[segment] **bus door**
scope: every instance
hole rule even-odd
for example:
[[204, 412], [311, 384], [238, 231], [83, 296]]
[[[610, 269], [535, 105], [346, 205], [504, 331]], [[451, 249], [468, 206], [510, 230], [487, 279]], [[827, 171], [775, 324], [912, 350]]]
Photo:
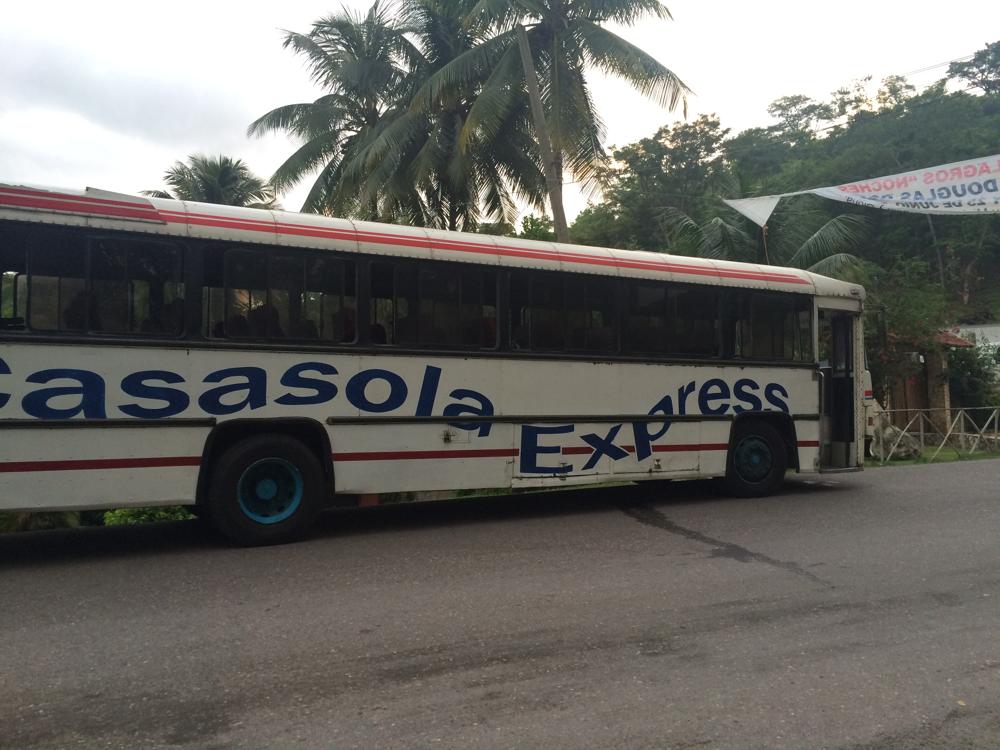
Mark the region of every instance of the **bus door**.
[[856, 313], [841, 310], [819, 309], [818, 314], [819, 363], [820, 369], [820, 471], [852, 470], [857, 468], [857, 459], [855, 425], [856, 389], [855, 382], [856, 377], [854, 357], [855, 345], [854, 341]]

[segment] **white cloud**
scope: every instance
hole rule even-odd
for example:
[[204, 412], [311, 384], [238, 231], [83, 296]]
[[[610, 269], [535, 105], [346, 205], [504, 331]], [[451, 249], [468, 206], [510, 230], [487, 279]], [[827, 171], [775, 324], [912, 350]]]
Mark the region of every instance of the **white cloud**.
[[[320, 92], [312, 86], [300, 59], [281, 47], [281, 29], [307, 30], [312, 21], [339, 10], [339, 3], [311, 0], [282, 4], [257, 0], [212, 3], [177, 0], [169, 5], [114, 1], [91, 4], [64, 1], [5, 4], [0, 51], [0, 180], [14, 179], [76, 187], [90, 185], [128, 192], [158, 185], [165, 167], [191, 153], [224, 153], [245, 159], [256, 172], [267, 177], [295, 147], [281, 135], [249, 141], [244, 132], [249, 121], [278, 105], [315, 98]], [[842, 5], [785, 0], [754, 4], [689, 0], [667, 0], [676, 21], [648, 22], [620, 32], [672, 68], [696, 92], [690, 103], [690, 116], [715, 111], [733, 131], [768, 123], [766, 105], [781, 95], [800, 93], [822, 99], [839, 86], [871, 73], [878, 80], [972, 53], [985, 45], [984, 32], [1000, 28], [1000, 3], [980, 3], [943, 9], [939, 3], [921, 2]], [[646, 101], [621, 82], [593, 77], [594, 97], [607, 125], [609, 144], [625, 145], [679, 118]], [[566, 203], [571, 216], [587, 203], [578, 190], [568, 185]], [[308, 188], [304, 184], [282, 200], [288, 208], [298, 208]], [[916, 77], [923, 85], [945, 74], [943, 65]], [[349, 8], [366, 9], [369, 0], [348, 0]]]

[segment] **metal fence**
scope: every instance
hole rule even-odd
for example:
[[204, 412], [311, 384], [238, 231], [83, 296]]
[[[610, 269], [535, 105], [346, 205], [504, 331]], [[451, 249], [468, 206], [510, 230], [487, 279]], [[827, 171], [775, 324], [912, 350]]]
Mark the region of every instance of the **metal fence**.
[[920, 458], [930, 461], [937, 461], [945, 447], [952, 448], [961, 458], [992, 453], [1000, 455], [1000, 406], [963, 409], [924, 409], [884, 410], [874, 414], [874, 433], [871, 446], [872, 457], [883, 464], [893, 459]]

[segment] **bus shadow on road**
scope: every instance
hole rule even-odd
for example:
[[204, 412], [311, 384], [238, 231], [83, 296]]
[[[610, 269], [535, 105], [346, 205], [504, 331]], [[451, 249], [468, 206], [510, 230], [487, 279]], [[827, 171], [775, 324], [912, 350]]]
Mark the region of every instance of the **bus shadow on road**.
[[795, 501], [792, 496], [808, 494], [810, 502], [825, 496], [832, 497], [847, 489], [843, 483], [796, 479], [790, 482], [773, 498], [743, 499], [727, 495], [716, 481], [706, 480], [647, 482], [625, 485], [532, 492], [464, 498], [421, 503], [405, 503], [336, 511], [326, 514], [319, 523], [313, 539], [413, 528], [418, 529], [486, 522], [500, 523], [535, 518], [549, 518], [615, 511], [634, 506], [650, 504], [662, 508], [680, 505], [719, 503], [724, 508], [727, 503], [748, 502], [765, 502], [782, 499]]
[[[677, 505], [720, 503], [722, 508], [729, 503], [747, 502], [836, 500], [851, 486], [817, 479], [789, 481], [781, 492], [771, 498], [747, 500], [729, 497], [711, 480], [637, 483], [633, 485], [571, 489], [408, 503], [361, 508], [335, 510], [322, 514], [309, 538], [313, 542], [387, 531], [424, 530], [482, 522], [498, 523], [616, 511], [639, 505], [654, 505], [662, 509]], [[195, 520], [112, 527], [93, 527], [0, 534], [0, 569], [72, 562], [81, 560], [155, 556], [230, 548], [230, 544], [207, 524]]]

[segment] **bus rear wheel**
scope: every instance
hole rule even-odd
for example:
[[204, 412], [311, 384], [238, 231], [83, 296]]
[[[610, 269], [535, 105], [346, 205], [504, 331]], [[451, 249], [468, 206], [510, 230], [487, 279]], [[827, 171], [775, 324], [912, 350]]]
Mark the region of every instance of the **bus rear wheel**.
[[770, 494], [777, 490], [783, 482], [788, 460], [785, 445], [779, 432], [770, 424], [755, 420], [737, 424], [734, 429], [728, 453], [725, 486], [729, 493], [743, 497], [758, 497]]
[[210, 519], [221, 532], [235, 543], [248, 546], [278, 544], [296, 540], [308, 531], [322, 506], [324, 482], [322, 467], [314, 453], [298, 440], [282, 434], [263, 434], [242, 440], [226, 450], [215, 464], [210, 481], [210, 492], [207, 505]]

